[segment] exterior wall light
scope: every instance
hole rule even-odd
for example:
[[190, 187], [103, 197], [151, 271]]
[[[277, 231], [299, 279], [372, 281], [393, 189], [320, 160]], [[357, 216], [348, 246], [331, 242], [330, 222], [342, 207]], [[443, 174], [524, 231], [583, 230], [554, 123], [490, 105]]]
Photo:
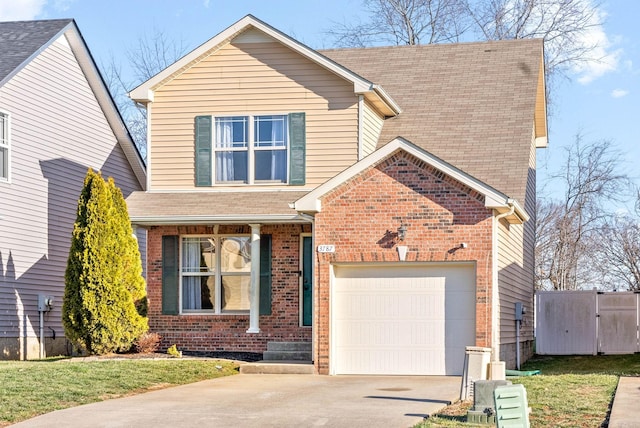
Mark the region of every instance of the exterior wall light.
[[398, 238], [400, 241], [404, 241], [405, 237], [406, 237], [407, 229], [406, 225], [402, 224], [401, 225], [397, 230], [397, 234]]

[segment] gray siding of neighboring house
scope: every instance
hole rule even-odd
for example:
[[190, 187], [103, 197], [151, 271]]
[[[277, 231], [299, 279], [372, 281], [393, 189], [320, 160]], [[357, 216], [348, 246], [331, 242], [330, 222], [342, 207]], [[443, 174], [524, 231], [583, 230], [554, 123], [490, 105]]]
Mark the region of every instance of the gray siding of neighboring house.
[[[78, 197], [88, 168], [100, 169], [105, 177], [112, 176], [126, 197], [130, 193], [141, 188], [64, 36], [62, 36], [42, 52], [0, 89], [0, 111], [10, 114], [11, 136], [11, 183], [0, 182], [0, 358], [38, 358], [39, 314], [37, 310], [38, 294], [54, 295], [55, 301], [54, 310], [45, 315], [45, 332], [48, 355], [67, 352], [61, 320], [61, 308], [64, 291], [64, 276]], [[145, 249], [145, 232], [139, 231], [140, 248]]]

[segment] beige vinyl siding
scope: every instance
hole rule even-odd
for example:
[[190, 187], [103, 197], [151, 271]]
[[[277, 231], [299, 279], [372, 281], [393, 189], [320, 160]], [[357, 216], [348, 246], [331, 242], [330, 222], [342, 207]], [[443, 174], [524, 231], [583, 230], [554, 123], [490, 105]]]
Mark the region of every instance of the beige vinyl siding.
[[156, 90], [151, 117], [151, 190], [194, 190], [194, 117], [198, 115], [212, 115], [281, 114], [296, 112], [306, 112], [306, 187], [313, 187], [327, 180], [357, 161], [358, 115], [358, 100], [352, 85], [277, 42], [228, 44]]
[[[99, 105], [63, 35], [39, 55], [0, 89], [0, 109], [11, 115], [11, 183], [0, 183], [0, 338], [36, 337], [39, 327], [37, 304], [37, 294], [54, 295], [54, 310], [45, 317], [47, 338], [52, 336], [51, 327], [59, 338], [65, 334], [61, 324], [61, 308], [64, 289], [64, 275], [78, 198], [88, 166], [102, 170], [104, 177], [112, 176], [125, 195], [141, 188]], [[144, 250], [146, 234], [142, 230], [139, 234], [140, 244]]]
[[364, 157], [372, 153], [376, 149], [378, 141], [384, 122], [384, 118], [378, 113], [367, 102], [363, 102], [363, 131], [362, 152]]
[[531, 144], [530, 159], [524, 208], [531, 218], [522, 225], [507, 224], [504, 220], [500, 222], [498, 233], [498, 267], [499, 271], [498, 276], [500, 295], [500, 333], [501, 343], [515, 343], [516, 339], [515, 322], [515, 302], [522, 302], [528, 310], [524, 322], [520, 331], [521, 341], [533, 339], [533, 333], [534, 265], [535, 232], [536, 212], [536, 177], [535, 170], [536, 166], [535, 137]]

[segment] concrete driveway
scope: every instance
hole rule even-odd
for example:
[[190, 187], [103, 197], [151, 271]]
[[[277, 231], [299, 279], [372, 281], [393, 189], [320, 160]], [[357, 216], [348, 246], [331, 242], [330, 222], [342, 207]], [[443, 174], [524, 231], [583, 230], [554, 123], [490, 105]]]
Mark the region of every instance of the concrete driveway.
[[459, 397], [461, 377], [345, 376], [243, 374], [160, 390], [125, 398], [111, 400], [49, 413], [15, 425], [15, 427], [133, 427], [137, 428], [167, 426], [182, 427], [410, 427]]

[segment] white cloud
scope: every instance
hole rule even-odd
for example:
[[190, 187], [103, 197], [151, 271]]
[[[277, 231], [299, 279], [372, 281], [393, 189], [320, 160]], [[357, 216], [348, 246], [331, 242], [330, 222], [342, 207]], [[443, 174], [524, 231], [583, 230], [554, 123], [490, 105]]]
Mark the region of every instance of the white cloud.
[[210, 0], [204, 0], [203, 3], [203, 4], [205, 8], [209, 8], [210, 2]]
[[615, 89], [611, 92], [611, 96], [614, 98], [620, 98], [625, 96], [629, 94], [629, 92], [628, 90], [620, 89]]
[[4, 0], [0, 2], [0, 21], [32, 20], [36, 18], [41, 12], [47, 0]]
[[54, 2], [53, 6], [57, 11], [64, 12], [70, 9], [72, 3], [76, 1], [77, 0], [54, 0]]
[[[610, 72], [617, 71], [620, 65], [620, 60], [623, 53], [623, 49], [614, 49], [614, 46], [620, 42], [620, 38], [613, 36], [613, 42], [602, 25], [594, 25], [582, 36], [581, 44], [584, 46], [596, 46], [589, 54], [591, 60], [577, 64], [572, 71], [579, 76], [578, 82], [585, 85]], [[596, 10], [593, 18], [601, 22], [605, 20], [605, 13], [601, 10]]]

